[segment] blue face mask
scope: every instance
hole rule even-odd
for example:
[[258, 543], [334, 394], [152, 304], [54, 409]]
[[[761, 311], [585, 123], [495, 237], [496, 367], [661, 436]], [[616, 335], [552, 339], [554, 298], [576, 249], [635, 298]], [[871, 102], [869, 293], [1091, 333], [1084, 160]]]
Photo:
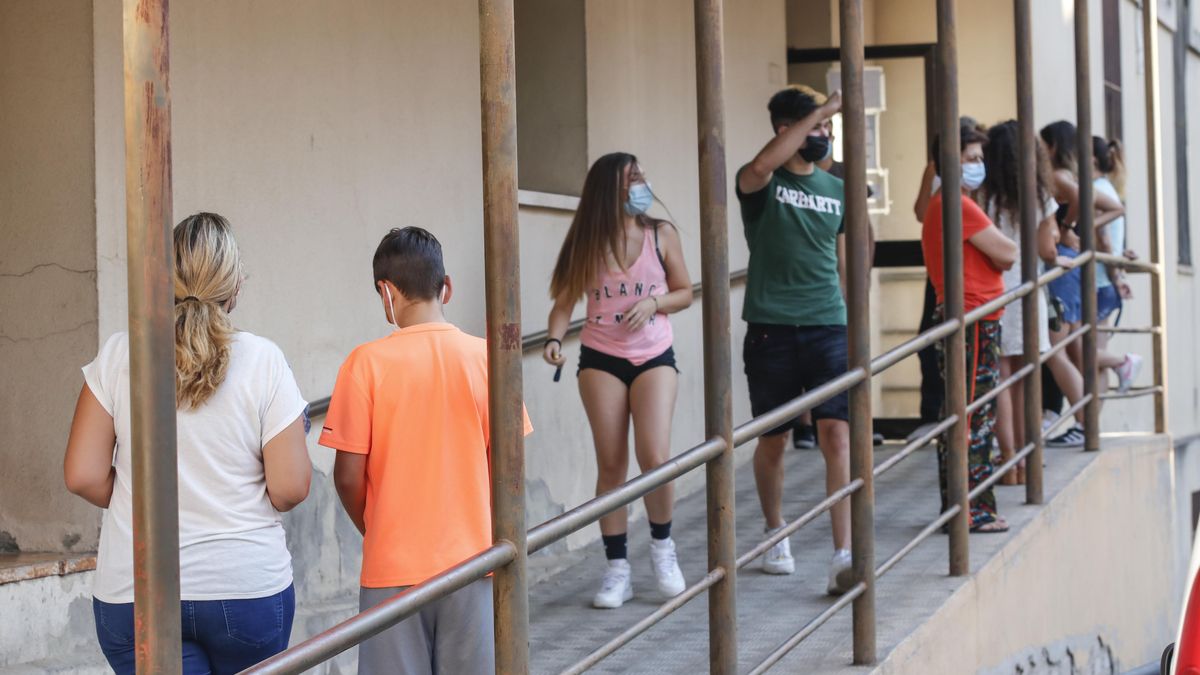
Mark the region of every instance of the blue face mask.
[[644, 213], [651, 207], [654, 198], [649, 184], [644, 182], [635, 184], [630, 186], [628, 198], [624, 205], [625, 212], [633, 217]]
[[962, 165], [962, 184], [968, 190], [974, 191], [982, 185], [986, 177], [986, 170], [985, 165], [981, 162], [970, 162]]

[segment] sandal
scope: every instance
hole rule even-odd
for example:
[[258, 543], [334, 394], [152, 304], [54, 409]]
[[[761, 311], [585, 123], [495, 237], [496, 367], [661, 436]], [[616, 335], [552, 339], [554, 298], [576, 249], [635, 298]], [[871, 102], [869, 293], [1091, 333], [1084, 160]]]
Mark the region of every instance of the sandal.
[[996, 520], [987, 522], [974, 527], [970, 528], [970, 533], [980, 533], [984, 534], [995, 533], [1003, 533], [1009, 531], [1009, 525], [1001, 518], [997, 516]]

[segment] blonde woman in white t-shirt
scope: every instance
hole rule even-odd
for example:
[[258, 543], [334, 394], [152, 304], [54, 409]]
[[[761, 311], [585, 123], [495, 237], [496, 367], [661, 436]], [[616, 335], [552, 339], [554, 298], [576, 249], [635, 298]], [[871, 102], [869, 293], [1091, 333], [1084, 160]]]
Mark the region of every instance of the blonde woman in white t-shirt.
[[[235, 329], [227, 316], [236, 304], [243, 277], [239, 252], [228, 222], [217, 214], [197, 213], [174, 228], [175, 280], [175, 341], [181, 605], [184, 673], [235, 673], [287, 648], [295, 606], [292, 571], [280, 514], [297, 506], [307, 496], [311, 474], [305, 439], [305, 403], [281, 351], [271, 341]], [[79, 397], [63, 464], [67, 489], [104, 510], [93, 595], [97, 637], [109, 664], [117, 674], [135, 673], [133, 593], [132, 487], [130, 457], [129, 347], [127, 333], [117, 333], [107, 340], [94, 361], [83, 368], [85, 382]]]

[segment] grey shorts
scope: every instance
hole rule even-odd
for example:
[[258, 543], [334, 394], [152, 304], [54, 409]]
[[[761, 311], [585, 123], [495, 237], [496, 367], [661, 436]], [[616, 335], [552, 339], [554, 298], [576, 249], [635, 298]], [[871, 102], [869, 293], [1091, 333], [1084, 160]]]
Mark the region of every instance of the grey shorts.
[[[428, 605], [419, 612], [361, 644], [359, 648], [359, 673], [365, 675], [389, 674], [412, 675], [485, 675], [494, 673], [494, 649], [492, 595], [492, 579], [484, 578]], [[374, 606], [392, 597], [408, 587], [380, 588], [364, 588], [360, 589], [360, 611]]]

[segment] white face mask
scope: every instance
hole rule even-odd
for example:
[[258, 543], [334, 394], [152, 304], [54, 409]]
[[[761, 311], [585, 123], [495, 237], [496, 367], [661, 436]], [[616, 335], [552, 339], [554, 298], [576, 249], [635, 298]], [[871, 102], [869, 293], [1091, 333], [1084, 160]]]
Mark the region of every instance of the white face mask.
[[394, 304], [389, 285], [385, 283], [384, 288], [387, 298], [388, 308], [390, 311], [388, 315], [388, 320], [389, 324], [396, 325]]
[[970, 162], [962, 165], [962, 183], [965, 188], [972, 191], [976, 190], [984, 183], [986, 176], [986, 170], [985, 165], [981, 162]]

